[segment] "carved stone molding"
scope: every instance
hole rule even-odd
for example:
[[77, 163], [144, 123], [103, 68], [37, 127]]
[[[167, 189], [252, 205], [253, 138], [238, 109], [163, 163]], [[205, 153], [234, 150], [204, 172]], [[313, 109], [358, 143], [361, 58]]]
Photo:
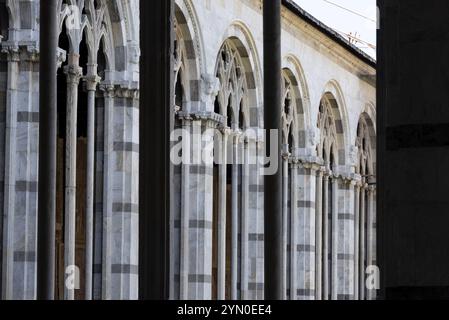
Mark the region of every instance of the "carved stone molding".
[[22, 43], [10, 41], [1, 42], [0, 46], [1, 52], [7, 55], [8, 61], [13, 62], [18, 62], [22, 61], [29, 62], [39, 62], [39, 51], [35, 43]]

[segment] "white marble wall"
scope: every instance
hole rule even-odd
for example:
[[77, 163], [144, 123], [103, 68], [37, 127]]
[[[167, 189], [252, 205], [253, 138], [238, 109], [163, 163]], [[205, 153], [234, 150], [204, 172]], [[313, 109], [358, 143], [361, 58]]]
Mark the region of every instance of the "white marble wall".
[[[375, 87], [359, 75], [375, 75], [374, 69], [287, 10], [283, 10], [282, 53], [298, 84], [303, 108], [297, 135], [306, 139], [297, 176], [290, 198], [296, 193], [299, 202], [290, 204], [290, 211], [297, 219], [293, 226], [297, 240], [292, 243], [296, 268], [292, 289], [294, 298], [311, 300], [315, 294], [315, 231], [316, 181], [314, 173], [299, 172], [301, 167], [313, 165], [307, 156], [314, 156], [315, 139], [307, 133], [321, 134], [316, 129], [319, 105], [324, 94], [329, 91], [334, 96], [341, 119], [342, 145], [339, 156], [346, 167], [340, 173], [341, 185], [337, 188], [334, 265], [336, 280], [333, 286], [334, 298], [351, 299], [354, 294], [354, 191], [350, 187], [354, 169], [350, 160], [351, 149], [355, 144], [359, 119], [366, 104], [375, 105]], [[98, 299], [137, 299], [138, 233], [138, 100], [134, 94], [138, 77], [138, 23], [137, 0], [109, 2], [108, 8], [132, 18], [114, 15], [110, 17], [113, 29], [110, 63], [116, 70], [107, 71], [106, 94], [98, 92], [95, 195], [94, 297]], [[25, 23], [13, 34], [16, 40], [26, 41], [20, 49], [19, 61], [10, 64], [0, 63], [0, 196], [0, 212], [2, 216], [2, 286], [4, 298], [31, 299], [35, 297], [36, 281], [36, 248], [38, 113], [38, 60], [28, 51], [38, 35], [38, 24], [29, 14], [36, 11], [38, 1], [19, 1]], [[248, 87], [250, 127], [263, 128], [263, 49], [261, 0], [177, 0], [178, 8], [186, 20], [182, 23], [183, 35], [189, 34], [186, 44], [188, 64], [185, 69], [187, 80], [186, 114], [198, 117], [184, 120], [187, 127], [201, 130], [219, 124], [220, 118], [212, 114], [213, 84], [218, 52], [228, 38], [238, 39], [239, 52], [244, 53]], [[172, 298], [211, 299], [212, 257], [212, 166], [185, 166], [174, 175], [180, 186], [176, 192], [181, 192], [172, 221]], [[245, 218], [246, 226], [239, 244], [239, 279], [241, 298], [263, 299], [264, 269], [263, 178], [260, 165], [249, 165], [246, 186], [248, 191]], [[263, 139], [258, 138], [248, 144], [250, 158], [262, 157]], [[193, 150], [200, 151], [205, 145], [200, 142], [192, 142]], [[290, 265], [290, 277], [295, 268]], [[375, 249], [371, 258], [376, 260]]]
[[[337, 116], [336, 122], [340, 143], [338, 152], [339, 164], [342, 168], [335, 178], [339, 181], [334, 188], [334, 201], [332, 208], [334, 219], [333, 230], [329, 230], [334, 250], [330, 253], [333, 261], [331, 271], [335, 275], [330, 289], [334, 299], [354, 299], [354, 191], [348, 187], [355, 183], [354, 168], [350, 155], [356, 139], [358, 122], [366, 104], [375, 105], [375, 87], [360, 75], [375, 76], [375, 69], [343, 48], [306, 23], [288, 10], [283, 10], [282, 52], [286, 66], [294, 73], [300, 95], [299, 100], [303, 109], [296, 134], [303, 142], [305, 149], [299, 150], [300, 166], [316, 167], [314, 160], [316, 141], [320, 134], [316, 128], [319, 104], [327, 92]], [[190, 33], [190, 45], [197, 59], [188, 67], [204, 75], [214, 74], [217, 62], [217, 55], [224, 42], [230, 38], [237, 39], [242, 52], [246, 52], [255, 89], [252, 89], [251, 123], [263, 129], [262, 70], [263, 52], [262, 23], [262, 2], [258, 0], [178, 0], [177, 4], [183, 15]], [[315, 299], [317, 292], [315, 274], [316, 270], [315, 223], [316, 193], [316, 172], [307, 174], [302, 170], [295, 179], [296, 190], [291, 190], [290, 201], [295, 194], [298, 200], [298, 207], [290, 205], [289, 211], [298, 217], [294, 225], [297, 240], [288, 239], [289, 245], [293, 244], [299, 251], [294, 255], [289, 251], [291, 258], [297, 259], [296, 270], [292, 281], [292, 266], [287, 266], [288, 279], [293, 283], [295, 299]], [[248, 265], [248, 278], [241, 277], [249, 283], [240, 283], [241, 287], [248, 289], [248, 297], [258, 299], [263, 297], [263, 182], [263, 177], [256, 176], [257, 169], [251, 168], [249, 183], [249, 207], [248, 254], [240, 256], [239, 267]], [[202, 186], [190, 184], [197, 190], [189, 191], [194, 193], [201, 192]], [[195, 292], [190, 298], [197, 298], [199, 292]], [[251, 147], [251, 156], [256, 155]]]

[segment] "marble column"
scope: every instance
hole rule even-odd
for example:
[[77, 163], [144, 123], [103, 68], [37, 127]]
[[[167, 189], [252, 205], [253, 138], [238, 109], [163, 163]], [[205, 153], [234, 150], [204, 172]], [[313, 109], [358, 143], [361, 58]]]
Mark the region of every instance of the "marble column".
[[96, 74], [97, 65], [94, 65], [89, 66], [88, 75], [85, 79], [88, 96], [87, 111], [87, 138], [86, 181], [86, 192], [85, 233], [85, 300], [92, 300], [93, 290], [93, 272], [94, 264], [93, 259], [94, 237], [94, 188], [95, 166], [95, 99], [97, 86], [101, 79]]
[[218, 185], [219, 191], [218, 199], [219, 197], [218, 218], [218, 250], [217, 254], [218, 258], [217, 291], [218, 292], [217, 296], [218, 300], [225, 300], [226, 288], [226, 228], [230, 226], [226, 225], [226, 209], [227, 169], [227, 149], [230, 132], [229, 128], [226, 127], [222, 129], [221, 142], [221, 162], [219, 165], [219, 178]]
[[[282, 277], [283, 281], [282, 284], [281, 289], [283, 300], [286, 300], [288, 296], [287, 294], [288, 288], [288, 273], [287, 258], [289, 245], [288, 240], [288, 220], [289, 210], [288, 206], [289, 192], [289, 184], [288, 186], [289, 178], [289, 160], [288, 145], [283, 145], [284, 153], [282, 156], [282, 181], [283, 185], [282, 200], [282, 230], [283, 228], [282, 237]], [[290, 296], [295, 296], [294, 292], [290, 292]], [[293, 250], [292, 246], [289, 250]]]
[[[79, 66], [79, 54], [72, 53], [68, 55], [68, 64], [64, 70], [67, 77], [67, 108], [66, 139], [67, 143], [65, 157], [66, 162], [65, 169], [65, 216], [64, 223], [65, 227], [64, 234], [64, 244], [65, 272], [76, 265], [75, 260], [76, 232], [76, 181], [77, 127], [78, 93], [78, 87], [82, 74], [82, 70]], [[67, 300], [74, 300], [75, 294], [75, 290], [67, 286], [64, 286], [64, 298]]]
[[360, 276], [360, 268], [359, 264], [360, 254], [359, 256], [360, 248], [360, 184], [357, 182], [354, 188], [355, 190], [355, 197], [354, 220], [354, 299], [359, 301], [360, 296], [359, 292], [360, 284], [359, 286]]
[[[367, 233], [366, 237], [367, 245], [367, 267], [372, 266], [374, 259], [373, 260], [374, 254], [374, 234], [373, 230], [374, 218], [374, 186], [369, 186], [367, 191], [368, 195], [367, 216]], [[367, 287], [367, 299], [370, 300], [374, 299], [374, 294], [373, 290], [369, 290]]]
[[329, 218], [330, 214], [329, 197], [329, 191], [330, 177], [328, 172], [325, 172], [323, 178], [323, 222], [322, 241], [323, 247], [322, 251], [323, 259], [323, 266], [322, 270], [323, 274], [323, 296], [324, 300], [329, 300], [331, 283], [330, 282], [330, 273], [331, 271], [329, 267], [330, 265], [330, 254], [331, 254], [329, 245], [331, 236], [330, 231]]
[[250, 151], [248, 138], [242, 135], [241, 144], [243, 144], [242, 149], [242, 164], [243, 166], [242, 170], [241, 193], [242, 198], [241, 202], [241, 276], [240, 280], [241, 296], [241, 300], [249, 300], [249, 291], [248, 293], [249, 285], [249, 257], [248, 253], [249, 247], [249, 208], [249, 167]]
[[359, 268], [359, 300], [366, 300], [366, 294], [365, 296], [366, 290], [365, 281], [366, 277], [365, 273], [366, 269], [365, 259], [366, 255], [366, 231], [365, 227], [366, 223], [366, 206], [365, 202], [366, 198], [366, 184], [362, 183], [360, 194], [360, 225], [359, 227], [360, 233]]
[[290, 265], [286, 267], [290, 268], [290, 279], [289, 283], [290, 293], [290, 300], [297, 300], [297, 290], [299, 289], [298, 282], [298, 274], [299, 270], [298, 261], [298, 252], [297, 247], [299, 239], [299, 207], [293, 204], [298, 203], [299, 195], [298, 177], [299, 165], [299, 160], [292, 157], [290, 166], [291, 164], [290, 197], [290, 215], [291, 219], [290, 224]]
[[324, 172], [324, 168], [320, 168], [317, 172], [316, 185], [316, 204], [315, 208], [316, 212], [316, 228], [315, 232], [316, 240], [315, 239], [316, 245], [315, 259], [316, 261], [316, 270], [315, 274], [316, 280], [316, 297], [315, 295], [316, 300], [323, 300], [323, 246], [323, 225], [324, 221], [323, 216], [323, 208], [325, 207], [323, 201], [323, 190], [324, 178], [323, 174]]
[[238, 250], [239, 220], [239, 207], [238, 202], [239, 198], [238, 195], [239, 173], [239, 132], [234, 132], [233, 140], [232, 171], [232, 198], [231, 202], [232, 218], [232, 224], [231, 228], [232, 232], [232, 239], [231, 243], [232, 248], [231, 261], [231, 300], [238, 300]]
[[332, 175], [331, 185], [332, 189], [332, 200], [330, 214], [331, 215], [332, 227], [329, 231], [332, 244], [331, 255], [331, 266], [330, 270], [331, 276], [330, 291], [332, 300], [338, 300], [339, 281], [338, 274], [339, 274], [338, 269], [339, 234], [338, 213], [339, 196], [338, 191], [339, 178], [335, 175]]
[[113, 140], [114, 134], [113, 129], [114, 113], [113, 106], [114, 108], [115, 85], [105, 83], [100, 86], [104, 94], [104, 119], [103, 126], [104, 130], [103, 153], [103, 202], [102, 237], [102, 263], [101, 267], [102, 271], [102, 284], [101, 286], [102, 300], [108, 300], [112, 299], [112, 227], [113, 178]]
[[93, 291], [93, 300], [101, 300], [102, 298], [103, 258], [103, 236], [104, 194], [104, 184], [105, 180], [104, 175], [105, 170], [104, 153], [104, 148], [105, 128], [104, 124], [105, 120], [105, 97], [104, 86], [100, 86], [100, 87], [96, 94], [95, 113], [95, 129], [96, 133], [95, 156], [95, 173], [94, 222], [94, 236], [93, 240], [94, 244]]

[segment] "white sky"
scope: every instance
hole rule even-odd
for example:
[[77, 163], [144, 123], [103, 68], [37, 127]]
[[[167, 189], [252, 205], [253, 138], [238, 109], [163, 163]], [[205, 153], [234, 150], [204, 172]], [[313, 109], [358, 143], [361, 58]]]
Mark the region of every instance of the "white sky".
[[[354, 35], [357, 31], [357, 37], [373, 45], [376, 45], [376, 23], [344, 10], [323, 0], [293, 0], [297, 3], [305, 10], [328, 26], [338, 31], [348, 34], [352, 33]], [[376, 20], [376, 0], [326, 0], [356, 12], [373, 20]], [[376, 51], [371, 48], [366, 48], [367, 44], [357, 43], [357, 46], [374, 58], [376, 58]]]

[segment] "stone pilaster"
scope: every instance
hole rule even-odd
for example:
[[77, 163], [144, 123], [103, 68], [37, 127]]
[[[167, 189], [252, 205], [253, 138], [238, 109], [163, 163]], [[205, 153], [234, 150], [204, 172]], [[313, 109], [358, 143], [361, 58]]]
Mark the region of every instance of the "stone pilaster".
[[110, 208], [110, 221], [111, 225], [110, 234], [110, 257], [111, 289], [111, 299], [128, 300], [138, 299], [138, 220], [139, 216], [138, 207], [139, 183], [138, 179], [139, 157], [139, 97], [138, 92], [135, 88], [115, 87], [113, 102], [108, 106], [112, 108], [112, 134], [109, 145], [111, 158], [109, 163], [111, 178], [111, 202], [106, 206]]
[[[218, 90], [218, 80], [215, 76], [203, 75], [200, 81], [191, 81], [195, 101], [184, 101], [183, 110], [176, 110], [178, 120], [182, 125], [182, 164], [174, 166], [174, 180], [180, 184], [175, 190], [174, 199], [179, 199], [172, 211], [171, 230], [172, 237], [170, 247], [172, 260], [171, 265], [170, 279], [171, 297], [175, 298], [200, 300], [212, 298], [213, 205], [213, 153], [215, 129], [225, 122], [223, 117], [213, 112], [213, 106]], [[225, 249], [224, 245], [218, 248], [218, 282], [217, 290], [219, 299], [224, 299], [224, 273]], [[226, 225], [221, 218], [218, 224], [219, 237], [224, 238]], [[218, 215], [223, 217], [223, 204], [217, 209], [222, 212]], [[226, 176], [218, 178], [226, 184]], [[206, 152], [210, 156], [206, 160]], [[220, 143], [216, 141], [216, 145]]]
[[297, 250], [298, 268], [298, 287], [296, 293], [297, 298], [301, 300], [311, 300], [315, 298], [315, 239], [315, 219], [316, 183], [316, 174], [320, 167], [316, 163], [310, 162], [302, 162], [298, 171], [298, 200], [296, 204], [298, 211], [298, 241], [294, 249]]
[[92, 298], [99, 301], [102, 297], [102, 281], [103, 237], [103, 204], [104, 199], [103, 190], [105, 178], [104, 177], [104, 150], [105, 128], [104, 124], [105, 118], [105, 95], [103, 91], [99, 90], [96, 92], [95, 111], [95, 132], [96, 136], [95, 151], [95, 169], [94, 177], [95, 181], [94, 188], [94, 212], [93, 259], [92, 292]]
[[180, 285], [181, 299], [207, 300], [212, 298], [212, 249], [213, 241], [212, 237], [213, 219], [213, 165], [212, 158], [206, 159], [205, 154], [206, 150], [210, 150], [213, 145], [214, 131], [218, 123], [221, 123], [221, 117], [212, 113], [202, 112], [193, 114], [180, 114], [181, 119], [185, 122], [184, 128], [189, 136], [186, 140], [190, 145], [183, 149], [183, 172], [182, 177], [183, 181], [182, 200], [188, 199], [183, 205], [183, 210], [181, 214], [181, 233], [180, 250], [181, 254], [180, 273]]
[[263, 158], [264, 146], [263, 142], [256, 138], [249, 140], [248, 145], [250, 155], [249, 176], [249, 194], [248, 215], [247, 219], [248, 223], [248, 256], [244, 258], [248, 260], [248, 293], [247, 298], [252, 299], [259, 300], [264, 298], [264, 214], [264, 176], [261, 174], [262, 170], [259, 160]]
[[[181, 120], [183, 132], [182, 135], [182, 159], [180, 176], [181, 182], [180, 195], [179, 228], [179, 243], [174, 236], [172, 240], [173, 242], [174, 254], [176, 256], [177, 250], [179, 245], [179, 272], [177, 272], [178, 265], [175, 265], [173, 282], [179, 281], [179, 299], [188, 299], [189, 295], [189, 259], [190, 255], [189, 234], [190, 208], [190, 170], [191, 148], [192, 126], [192, 122], [190, 118], [187, 117]], [[176, 232], [176, 219], [173, 224]]]
[[192, 130], [193, 134], [192, 141], [193, 164], [190, 168], [190, 198], [191, 198], [189, 218], [189, 272], [188, 276], [189, 288], [189, 298], [196, 299], [211, 299], [212, 283], [212, 248], [213, 244], [212, 237], [213, 216], [212, 212], [213, 164], [202, 160], [203, 152], [213, 140], [213, 132], [210, 131], [215, 127], [215, 122], [197, 116], [192, 122]]
[[15, 211], [15, 198], [16, 192], [15, 188], [16, 182], [16, 158], [17, 120], [17, 105], [19, 66], [20, 59], [19, 52], [19, 47], [3, 47], [2, 52], [7, 54], [7, 70], [5, 127], [5, 150], [4, 197], [4, 208], [3, 225], [4, 229], [3, 236], [3, 270], [2, 280], [3, 286], [2, 299], [13, 299], [14, 295], [13, 293], [14, 287], [13, 281], [15, 245], [14, 247], [15, 220], [16, 216]]
[[7, 59], [7, 70], [6, 83], [0, 85], [7, 88], [3, 99], [6, 103], [4, 111], [4, 172], [2, 185], [3, 205], [2, 283], [3, 291], [1, 296], [5, 299], [34, 299], [36, 295], [36, 256], [37, 244], [36, 240], [37, 214], [38, 141], [39, 134], [38, 75], [38, 50], [30, 44], [25, 46], [12, 42], [3, 42], [2, 51]]
[[104, 118], [103, 127], [104, 131], [103, 150], [103, 178], [102, 201], [102, 210], [101, 233], [102, 237], [101, 260], [101, 299], [108, 300], [112, 298], [112, 231], [113, 233], [112, 218], [113, 190], [113, 180], [114, 176], [113, 163], [114, 119], [114, 103], [115, 91], [113, 85], [105, 84], [100, 87], [104, 93]]
[[300, 163], [298, 159], [290, 158], [290, 166], [289, 193], [289, 228], [290, 232], [288, 241], [289, 245], [288, 244], [289, 264], [286, 266], [289, 270], [289, 279], [288, 288], [290, 300], [296, 300], [298, 296], [297, 295], [299, 288], [298, 274], [299, 270], [299, 266], [297, 262], [299, 253], [297, 249], [299, 236], [299, 207], [295, 205], [299, 200], [299, 186], [298, 188], [299, 178], [298, 172], [300, 169]]
[[338, 177], [337, 209], [336, 216], [337, 216], [336, 235], [337, 242], [336, 246], [337, 254], [337, 298], [340, 300], [350, 300], [354, 299], [354, 267], [355, 259], [354, 232], [355, 227], [354, 223], [355, 219], [355, 213], [354, 209], [355, 201], [355, 197], [354, 190], [355, 182], [352, 178], [346, 177]]
[[[169, 276], [170, 300], [177, 300], [181, 299], [180, 277], [181, 263], [181, 248], [182, 244], [181, 239], [181, 219], [184, 209], [184, 205], [188, 199], [184, 200], [184, 190], [187, 188], [184, 186], [185, 178], [184, 180], [185, 171], [182, 161], [177, 160], [180, 162], [171, 162], [172, 166], [171, 170], [173, 178], [173, 183], [170, 196], [171, 205], [170, 228], [170, 269]], [[184, 155], [185, 149], [181, 148], [185, 142], [184, 138], [188, 138], [183, 134], [185, 125], [189, 126], [186, 122], [178, 118], [178, 113], [182, 111], [179, 106], [175, 106], [174, 110], [176, 119], [175, 118], [174, 127], [176, 135], [171, 137], [172, 148], [171, 151], [173, 156], [179, 157]]]

